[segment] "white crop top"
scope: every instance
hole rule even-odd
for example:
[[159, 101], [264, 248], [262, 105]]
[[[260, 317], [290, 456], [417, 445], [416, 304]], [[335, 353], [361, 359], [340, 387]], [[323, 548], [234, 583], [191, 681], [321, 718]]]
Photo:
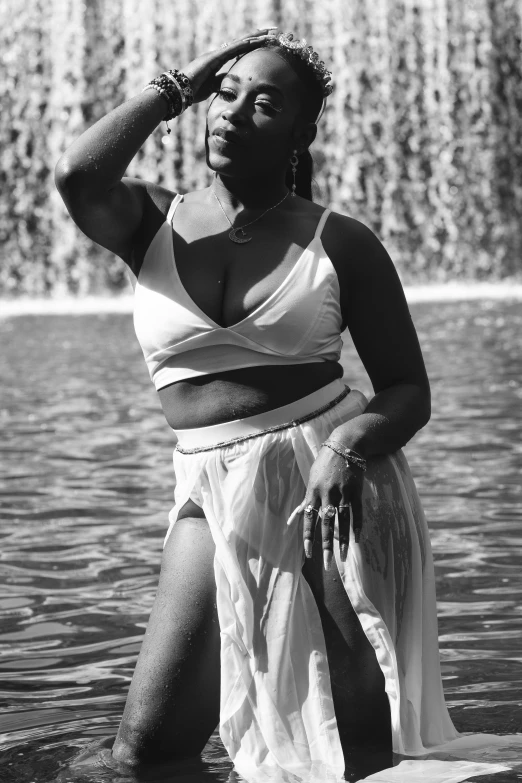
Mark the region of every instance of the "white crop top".
[[336, 271], [321, 243], [321, 233], [330, 210], [323, 211], [314, 237], [278, 288], [252, 312], [236, 324], [224, 327], [213, 321], [193, 301], [181, 283], [174, 259], [172, 217], [183, 196], [178, 194], [172, 202], [166, 220], [160, 227], [147, 250], [135, 287], [134, 326], [151, 378], [157, 389], [190, 377], [261, 365], [287, 365], [339, 360], [342, 346], [341, 333], [342, 322], [339, 283]]

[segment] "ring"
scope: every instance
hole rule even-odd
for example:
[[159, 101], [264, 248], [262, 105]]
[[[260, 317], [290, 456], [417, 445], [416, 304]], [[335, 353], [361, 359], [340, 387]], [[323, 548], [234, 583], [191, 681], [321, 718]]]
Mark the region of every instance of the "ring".
[[222, 46], [219, 48], [225, 48], [229, 46], [229, 43], [227, 42], [224, 43], [220, 45]]
[[323, 512], [323, 517], [327, 519], [330, 519], [334, 517], [336, 512], [336, 508], [332, 505], [330, 504], [320, 510], [324, 511]]
[[350, 505], [348, 504], [342, 504], [338, 506], [338, 509], [345, 508], [350, 508]]
[[304, 511], [305, 515], [310, 516], [311, 516], [313, 512], [316, 512], [317, 514], [317, 509], [316, 509], [310, 504], [309, 504], [305, 507]]

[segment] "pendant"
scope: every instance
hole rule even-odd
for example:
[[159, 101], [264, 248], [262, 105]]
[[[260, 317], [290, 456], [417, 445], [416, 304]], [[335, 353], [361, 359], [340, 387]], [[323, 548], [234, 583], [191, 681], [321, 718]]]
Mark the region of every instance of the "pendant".
[[[240, 243], [240, 244], [249, 242], [252, 238], [251, 236], [247, 236], [246, 232], [244, 232], [242, 228], [232, 228], [228, 235], [231, 240], [236, 243]], [[243, 239], [239, 235], [239, 231], [243, 235]]]

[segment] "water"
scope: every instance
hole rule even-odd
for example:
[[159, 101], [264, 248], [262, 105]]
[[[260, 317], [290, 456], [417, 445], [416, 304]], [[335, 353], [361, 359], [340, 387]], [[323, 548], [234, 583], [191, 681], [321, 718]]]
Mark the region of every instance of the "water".
[[[173, 437], [164, 421], [127, 313], [75, 316], [27, 316], [0, 321], [0, 415], [3, 429], [0, 447], [0, 699], [0, 779], [6, 783], [43, 783], [56, 780], [60, 765], [90, 741], [115, 734], [156, 588], [162, 544], [173, 493], [171, 466]], [[410, 306], [425, 355], [433, 391], [433, 415], [430, 424], [405, 448], [430, 522], [436, 564], [444, 686], [454, 722], [460, 731], [522, 732], [522, 489], [520, 479], [522, 472], [522, 306], [519, 301], [418, 303]], [[177, 779], [214, 783], [236, 779], [217, 737], [208, 744], [200, 770], [186, 769]], [[348, 340], [343, 355], [347, 383], [371, 395], [370, 383]], [[520, 779], [514, 772], [473, 779], [498, 783]]]

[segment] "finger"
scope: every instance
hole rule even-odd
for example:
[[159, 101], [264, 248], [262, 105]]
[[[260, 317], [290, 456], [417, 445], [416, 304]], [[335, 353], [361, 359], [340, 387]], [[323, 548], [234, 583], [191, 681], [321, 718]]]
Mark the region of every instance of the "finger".
[[336, 514], [336, 507], [332, 493], [328, 493], [327, 497], [323, 501], [321, 511], [321, 529], [323, 556], [323, 560], [325, 571], [330, 569], [333, 556], [333, 547], [334, 533]]
[[304, 522], [303, 535], [304, 550], [307, 558], [312, 558], [312, 553], [313, 543], [318, 517], [318, 513], [320, 505], [320, 497], [312, 495], [307, 497], [303, 503]]
[[350, 486], [347, 484], [342, 487], [342, 493], [341, 500], [338, 507], [338, 521], [340, 558], [342, 562], [345, 562], [347, 557], [349, 544], [351, 514], [350, 497]]
[[355, 543], [359, 543], [363, 524], [362, 493], [362, 485], [359, 485], [356, 490], [351, 496], [352, 525], [353, 529]]
[[252, 38], [258, 35], [268, 35], [272, 32], [272, 36], [274, 30], [277, 30], [277, 26], [267, 24], [259, 28], [256, 28], [253, 32], [245, 34], [245, 35], [233, 40], [243, 40], [247, 39]]
[[303, 512], [303, 508], [301, 503], [296, 509], [292, 512], [287, 521], [288, 526], [292, 524], [294, 520], [299, 514]]
[[247, 36], [242, 38], [231, 41], [227, 47], [224, 47], [217, 51], [222, 55], [221, 59], [225, 62], [230, 59], [257, 47], [264, 45], [272, 36], [263, 31], [256, 34]]

